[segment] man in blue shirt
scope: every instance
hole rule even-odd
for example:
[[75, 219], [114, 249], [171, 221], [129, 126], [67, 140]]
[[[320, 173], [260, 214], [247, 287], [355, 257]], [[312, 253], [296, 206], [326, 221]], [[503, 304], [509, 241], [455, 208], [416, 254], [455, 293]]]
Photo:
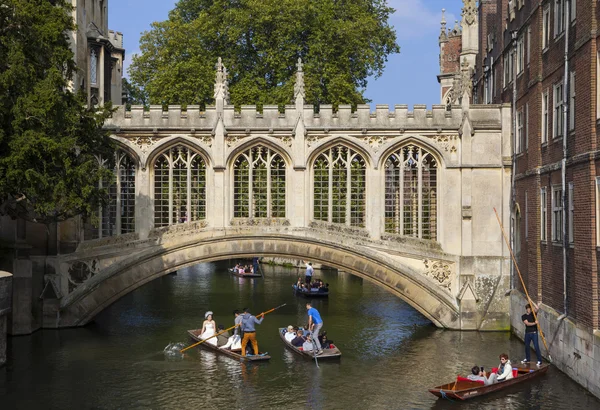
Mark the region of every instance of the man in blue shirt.
[[307, 312], [309, 319], [308, 328], [312, 333], [312, 338], [317, 346], [317, 354], [319, 355], [323, 353], [319, 338], [319, 333], [323, 325], [323, 321], [317, 309], [313, 308], [310, 302], [306, 304]]

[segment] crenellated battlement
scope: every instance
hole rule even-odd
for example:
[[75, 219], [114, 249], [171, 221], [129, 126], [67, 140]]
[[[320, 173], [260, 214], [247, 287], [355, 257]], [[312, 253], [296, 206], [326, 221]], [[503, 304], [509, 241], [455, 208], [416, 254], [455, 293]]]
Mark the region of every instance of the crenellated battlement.
[[[374, 112], [368, 104], [360, 104], [353, 111], [350, 105], [340, 105], [335, 111], [332, 105], [320, 105], [317, 110], [311, 105], [304, 105], [300, 114], [294, 106], [288, 104], [282, 112], [276, 105], [266, 105], [259, 111], [255, 105], [244, 105], [238, 110], [232, 105], [226, 105], [220, 113], [215, 106], [208, 106], [203, 112], [198, 105], [191, 105], [184, 109], [178, 105], [170, 105], [165, 111], [161, 105], [153, 105], [146, 109], [142, 106], [133, 106], [127, 111], [121, 105], [106, 123], [107, 128], [136, 129], [163, 129], [167, 128], [202, 129], [213, 129], [221, 117], [225, 129], [232, 128], [288, 129], [296, 127], [300, 118], [306, 129], [316, 128], [320, 129], [413, 130], [429, 129], [456, 130], [461, 126], [464, 109], [453, 105], [449, 110], [443, 105], [435, 105], [429, 110], [426, 105], [414, 105], [411, 111], [407, 105], [395, 105], [392, 111], [388, 105], [376, 105]], [[481, 123], [487, 127], [500, 128], [502, 117], [499, 105], [470, 106], [469, 114], [472, 122]]]

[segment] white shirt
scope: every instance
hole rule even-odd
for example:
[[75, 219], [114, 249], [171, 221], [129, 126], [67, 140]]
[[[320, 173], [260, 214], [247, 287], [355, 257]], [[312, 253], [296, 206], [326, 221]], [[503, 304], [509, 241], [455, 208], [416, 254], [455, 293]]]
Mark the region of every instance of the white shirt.
[[296, 334], [293, 332], [286, 332], [286, 334], [284, 336], [287, 341], [290, 342], [296, 337]]

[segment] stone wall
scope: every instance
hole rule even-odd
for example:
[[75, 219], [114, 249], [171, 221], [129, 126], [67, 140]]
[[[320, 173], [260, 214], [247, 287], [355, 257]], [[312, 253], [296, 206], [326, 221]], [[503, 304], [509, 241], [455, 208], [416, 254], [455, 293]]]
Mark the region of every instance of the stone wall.
[[0, 366], [4, 365], [7, 357], [6, 353], [7, 323], [7, 315], [11, 309], [12, 291], [12, 276], [9, 272], [0, 271]]
[[[596, 396], [600, 398], [600, 331], [583, 326], [567, 317], [561, 316], [559, 312], [546, 305], [542, 304], [538, 313], [538, 319], [546, 338], [552, 359], [551, 363]], [[524, 336], [524, 325], [521, 320], [521, 315], [525, 313], [526, 297], [514, 289], [511, 294], [511, 326], [513, 333], [523, 340]], [[543, 355], [548, 359], [548, 353], [540, 337], [539, 343]], [[536, 356], [532, 353], [532, 359]]]

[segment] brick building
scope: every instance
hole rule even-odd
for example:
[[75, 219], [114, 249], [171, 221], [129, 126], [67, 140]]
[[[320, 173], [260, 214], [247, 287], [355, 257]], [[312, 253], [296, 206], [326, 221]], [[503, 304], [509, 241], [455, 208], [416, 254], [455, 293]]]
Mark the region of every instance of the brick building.
[[[600, 91], [596, 85], [599, 65], [598, 38], [599, 6], [595, 0], [479, 0], [477, 10], [479, 47], [473, 74], [473, 101], [486, 104], [512, 103], [513, 110], [513, 196], [512, 239], [520, 269], [531, 298], [542, 303], [542, 326], [549, 337], [550, 350], [557, 366], [600, 397], [600, 374], [592, 369], [600, 363], [600, 329], [598, 275], [598, 252], [600, 245], [600, 167], [597, 124], [600, 118]], [[523, 332], [520, 316], [525, 302], [518, 276], [513, 276], [513, 287], [519, 291], [512, 295], [512, 329], [519, 335]], [[474, 4], [475, 0], [464, 0], [463, 14]], [[441, 60], [446, 58], [440, 35]]]

